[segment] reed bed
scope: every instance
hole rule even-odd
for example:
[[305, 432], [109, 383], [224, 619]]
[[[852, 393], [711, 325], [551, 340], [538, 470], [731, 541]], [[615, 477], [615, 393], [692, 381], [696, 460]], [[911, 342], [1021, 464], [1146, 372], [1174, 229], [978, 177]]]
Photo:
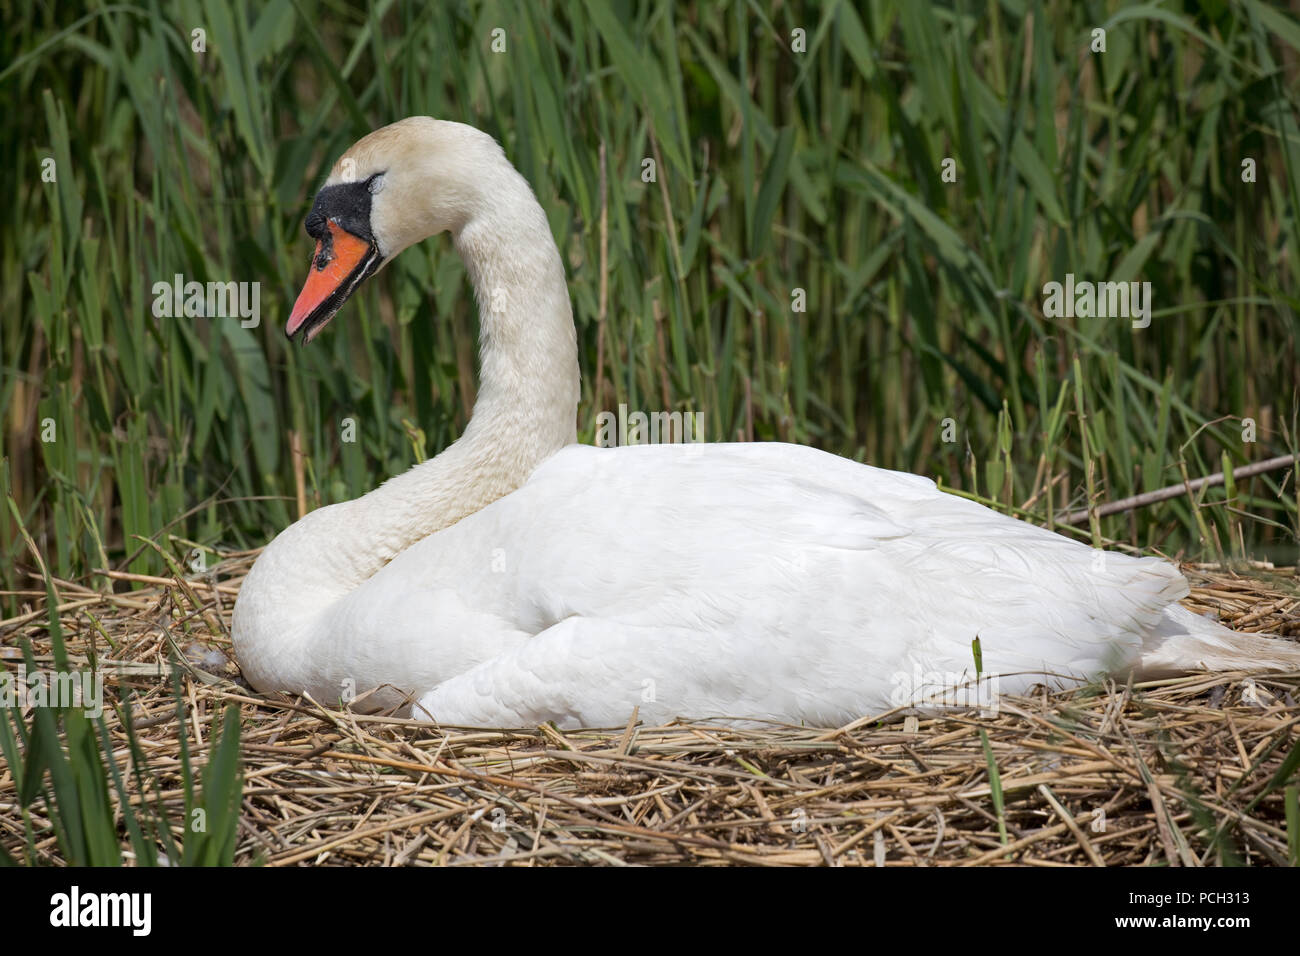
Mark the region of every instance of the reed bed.
[[[1227, 674], [1009, 699], [995, 716], [874, 714], [847, 728], [741, 730], [712, 724], [505, 733], [443, 729], [250, 693], [230, 658], [229, 611], [256, 547], [311, 508], [354, 497], [457, 439], [473, 404], [475, 308], [451, 245], [430, 241], [384, 270], [310, 350], [289, 350], [280, 330], [311, 253], [300, 224], [327, 166], [356, 137], [403, 116], [427, 113], [488, 129], [536, 189], [566, 262], [584, 376], [578, 435], [590, 442], [598, 413], [620, 407], [701, 412], [708, 440], [788, 440], [936, 478], [947, 489], [1095, 543], [1233, 563], [1192, 566], [1194, 605], [1244, 629], [1297, 634], [1295, 569], [1246, 564], [1248, 554], [1294, 564], [1300, 515], [1298, 303], [1300, 299], [1300, 27], [1296, 3], [1151, 4], [737, 3], [640, 0], [619, 6], [502, 0], [351, 7], [321, 0], [93, 5], [89, 11], [15, 0], [0, 34], [0, 153], [15, 185], [0, 226], [0, 660], [99, 665], [116, 703], [99, 724], [0, 707], [0, 748], [69, 755], [68, 773], [0, 760], [0, 863], [154, 863], [155, 844], [186, 862], [424, 864], [1277, 864], [1300, 861], [1296, 678]], [[1152, 283], [1151, 324], [1044, 313], [1045, 283], [1066, 277]], [[260, 289], [259, 318], [159, 315], [154, 287], [177, 276]], [[205, 845], [179, 822], [220, 791], [239, 804]], [[239, 716], [242, 778], [212, 735], [232, 705]], [[96, 747], [149, 773], [104, 776]]]
[[[212, 718], [232, 703], [240, 708], [242, 787], [233, 861], [245, 865], [594, 865], [1097, 866], [1295, 865], [1300, 845], [1295, 779], [1300, 763], [1300, 675], [1202, 674], [1171, 680], [1004, 698], [996, 713], [951, 711], [938, 716], [873, 713], [844, 727], [738, 729], [715, 721], [644, 725], [566, 732], [547, 726], [508, 731], [448, 728], [252, 692], [242, 681], [229, 644], [232, 601], [256, 553], [229, 553], [201, 576], [160, 578], [121, 574], [138, 588], [128, 593], [98, 592], [57, 580], [57, 619], [70, 667], [99, 666], [110, 701], [130, 692], [133, 733], [154, 774], [147, 793], [128, 784], [131, 805], [162, 805], [182, 820], [184, 761], [206, 773]], [[1295, 568], [1184, 566], [1195, 587], [1188, 604], [1242, 630], [1300, 636], [1300, 598]], [[0, 763], [0, 849], [55, 866], [66, 862], [38, 803], [22, 818], [11, 767]], [[0, 654], [12, 661], [28, 641], [40, 667], [54, 660], [44, 590], [21, 594], [24, 612], [0, 624]], [[106, 709], [107, 732], [124, 779], [131, 754], [122, 709]], [[181, 715], [168, 679], [172, 661], [179, 661]], [[178, 846], [188, 837], [177, 821], [170, 834]]]

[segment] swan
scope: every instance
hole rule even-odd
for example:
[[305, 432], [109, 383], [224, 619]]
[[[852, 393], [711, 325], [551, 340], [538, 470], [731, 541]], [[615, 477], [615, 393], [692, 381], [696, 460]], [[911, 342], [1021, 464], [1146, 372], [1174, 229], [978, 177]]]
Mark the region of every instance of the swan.
[[576, 339], [563, 266], [541, 205], [494, 138], [468, 125], [415, 116], [371, 132], [336, 161], [304, 222], [316, 245], [306, 281], [287, 321], [287, 336], [310, 342], [368, 277], [414, 243], [447, 231], [464, 262], [480, 308], [481, 384], [465, 433], [444, 451], [355, 500], [318, 508], [284, 530], [259, 556], [238, 593], [231, 636], [243, 673], [255, 690], [309, 693], [320, 702], [346, 701], [368, 690], [367, 707], [397, 707], [414, 699], [413, 716], [461, 726], [623, 726], [635, 710], [645, 721], [716, 717], [833, 726], [904, 704], [953, 702], [938, 692], [974, 675], [973, 638], [999, 693], [1023, 692], [1039, 682], [1075, 683], [1105, 673], [1261, 668], [1300, 670], [1300, 648], [1282, 640], [1236, 634], [1179, 606], [1189, 585], [1172, 563], [1093, 548], [938, 490], [927, 478], [872, 467], [806, 447], [783, 443], [638, 445], [602, 449], [575, 444], [579, 375]]

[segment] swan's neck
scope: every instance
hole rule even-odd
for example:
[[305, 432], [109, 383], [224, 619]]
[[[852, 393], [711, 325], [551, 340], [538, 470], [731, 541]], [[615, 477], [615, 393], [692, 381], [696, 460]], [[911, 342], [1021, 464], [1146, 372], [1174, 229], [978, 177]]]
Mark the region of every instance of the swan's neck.
[[258, 685], [258, 672], [283, 674], [285, 659], [304, 652], [301, 643], [321, 613], [419, 540], [454, 523], [516, 489], [540, 463], [574, 440], [579, 383], [575, 333], [562, 264], [543, 212], [523, 178], [511, 166], [506, 189], [495, 194], [491, 206], [468, 218], [453, 235], [473, 284], [480, 313], [480, 385], [472, 417], [463, 435], [443, 452], [355, 500], [318, 509], [281, 533], [259, 558], [240, 591], [234, 630], [247, 676]]
[[517, 488], [540, 463], [575, 440], [579, 377], [575, 333], [562, 264], [544, 215], [524, 180], [516, 174], [518, 195], [497, 198], [493, 208], [466, 223], [453, 237], [473, 283], [480, 314], [480, 387], [471, 419], [462, 437], [433, 459], [415, 467], [345, 506], [360, 553], [368, 552], [371, 558], [352, 569], [362, 580], [418, 540], [452, 524]]

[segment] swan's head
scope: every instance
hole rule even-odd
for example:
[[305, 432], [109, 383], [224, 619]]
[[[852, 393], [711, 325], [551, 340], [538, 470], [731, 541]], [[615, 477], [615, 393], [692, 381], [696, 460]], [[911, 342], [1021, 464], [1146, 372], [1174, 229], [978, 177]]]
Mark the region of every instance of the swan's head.
[[489, 205], [494, 193], [515, 171], [494, 138], [470, 126], [424, 117], [412, 117], [374, 131], [357, 142], [337, 160], [303, 224], [316, 245], [308, 276], [287, 323], [286, 334], [310, 342], [362, 283], [405, 248], [432, 235], [449, 230], [455, 232]]

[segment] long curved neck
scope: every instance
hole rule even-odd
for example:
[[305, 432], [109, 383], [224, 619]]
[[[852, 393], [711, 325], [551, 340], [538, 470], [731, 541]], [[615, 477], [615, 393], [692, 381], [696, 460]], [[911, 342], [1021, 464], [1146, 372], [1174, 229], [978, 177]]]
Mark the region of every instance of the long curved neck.
[[[363, 579], [418, 540], [452, 524], [517, 488], [540, 463], [575, 440], [579, 383], [576, 338], [563, 267], [544, 214], [524, 180], [516, 174], [518, 191], [498, 198], [494, 206], [467, 222], [453, 236], [469, 273], [479, 308], [480, 346], [480, 382], [473, 413], [462, 437], [433, 459], [415, 467], [346, 506], [358, 541], [356, 573]], [[371, 554], [371, 561], [360, 562], [363, 552]]]
[[236, 641], [248, 647], [241, 655], [247, 677], [257, 686], [259, 674], [283, 673], [285, 661], [318, 614], [364, 582], [397, 555], [423, 538], [464, 518], [517, 488], [540, 463], [576, 439], [576, 412], [579, 390], [576, 338], [562, 264], [543, 212], [523, 178], [512, 167], [503, 190], [452, 233], [473, 285], [480, 312], [480, 387], [471, 419], [463, 435], [443, 452], [355, 500], [318, 509], [285, 530], [265, 549], [242, 586], [233, 628]]

